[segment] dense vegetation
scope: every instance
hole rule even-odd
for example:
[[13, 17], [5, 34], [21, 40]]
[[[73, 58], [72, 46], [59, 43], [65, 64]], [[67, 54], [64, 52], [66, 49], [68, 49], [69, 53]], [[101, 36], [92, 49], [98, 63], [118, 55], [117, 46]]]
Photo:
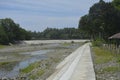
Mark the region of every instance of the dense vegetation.
[[0, 44], [6, 44], [18, 42], [22, 40], [37, 39], [37, 40], [40, 39], [80, 39], [87, 38], [85, 34], [80, 32], [78, 29], [72, 28], [66, 28], [62, 29], [50, 28], [45, 29], [43, 32], [35, 32], [27, 31], [19, 26], [19, 24], [16, 24], [12, 19], [8, 18], [4, 19], [0, 19]]
[[15, 43], [16, 41], [25, 40], [31, 39], [31, 36], [29, 31], [27, 31], [19, 26], [19, 24], [16, 24], [12, 19], [8, 18], [4, 19], [0, 19], [0, 44], [4, 44]]
[[109, 39], [107, 38], [114, 34], [120, 32], [120, 0], [115, 0], [111, 2], [107, 3], [102, 0], [99, 1], [99, 2], [95, 4], [90, 8], [89, 13], [82, 17], [79, 22], [79, 29], [80, 29], [90, 36], [91, 36], [91, 38], [95, 40], [97, 38], [103, 39], [105, 40]]
[[72, 28], [66, 28], [62, 29], [50, 28], [45, 29], [43, 32], [35, 32], [27, 31], [19, 26], [19, 24], [16, 24], [12, 19], [8, 18], [4, 19], [0, 19], [0, 44], [6, 44], [18, 42], [22, 40], [37, 39], [78, 39], [83, 38], [81, 39], [86, 38], [87, 38], [84, 33], [81, 33], [78, 29]]
[[57, 28], [48, 28], [46, 29], [42, 32], [33, 32], [32, 35], [32, 39], [80, 39], [87, 38], [85, 34], [80, 32], [78, 29], [72, 28], [56, 29]]
[[116, 9], [120, 10], [120, 0], [113, 0], [112, 3]]
[[[118, 40], [119, 42], [120, 40], [115, 39], [113, 40], [108, 40], [108, 36], [109, 37], [112, 35], [120, 32], [120, 0], [114, 0], [111, 2], [107, 3], [102, 0], [99, 1], [99, 2], [95, 4], [90, 8], [89, 13], [82, 17], [79, 22], [79, 28], [87, 34], [91, 36], [91, 39], [93, 39], [92, 44], [92, 54], [94, 67], [96, 78], [98, 80], [118, 80], [120, 79], [119, 75], [120, 69], [120, 50], [118, 46], [116, 45], [115, 45], [117, 42], [119, 46]], [[102, 44], [105, 43], [104, 45]], [[115, 44], [113, 44], [114, 42]], [[107, 44], [108, 43], [110, 44]]]

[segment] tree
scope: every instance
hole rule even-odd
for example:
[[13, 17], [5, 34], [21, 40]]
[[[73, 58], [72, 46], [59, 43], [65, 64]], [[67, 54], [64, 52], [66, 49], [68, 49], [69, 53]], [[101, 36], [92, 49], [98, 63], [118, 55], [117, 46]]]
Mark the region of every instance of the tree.
[[42, 32], [33, 32], [32, 35], [33, 39], [79, 39], [84, 37], [82, 35], [81, 37], [81, 32], [78, 31], [80, 30], [73, 28], [68, 28], [60, 29], [52, 28], [48, 28], [46, 29]]
[[24, 30], [26, 29], [22, 29], [19, 25], [20, 24], [16, 24], [12, 19], [8, 18], [4, 19], [0, 19], [0, 34], [1, 40], [0, 38], [0, 43], [4, 44], [13, 43], [16, 41], [22, 40], [29, 39], [31, 38], [30, 33], [31, 32]]
[[2, 26], [0, 26], [0, 45], [1, 43], [4, 44], [8, 43], [8, 37], [4, 30]]
[[116, 8], [119, 10], [120, 10], [120, 0], [113, 0], [112, 3], [115, 7]]
[[99, 2], [95, 4], [91, 7], [90, 6], [89, 14], [82, 17], [79, 22], [79, 28], [91, 35], [93, 39], [95, 39], [99, 37], [99, 38], [106, 39], [111, 35], [120, 31], [120, 28], [118, 23], [120, 22], [119, 20], [120, 18], [118, 10], [117, 11], [111, 3], [106, 3], [102, 0], [99, 1]]

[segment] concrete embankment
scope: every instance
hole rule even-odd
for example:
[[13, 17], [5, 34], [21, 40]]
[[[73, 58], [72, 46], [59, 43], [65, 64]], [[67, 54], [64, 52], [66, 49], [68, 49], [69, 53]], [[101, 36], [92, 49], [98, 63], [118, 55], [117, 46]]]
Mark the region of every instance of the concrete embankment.
[[88, 43], [79, 48], [70, 55], [63, 60], [56, 68], [56, 71], [46, 80], [95, 80], [95, 74], [92, 61], [91, 56], [90, 47], [90, 43]]

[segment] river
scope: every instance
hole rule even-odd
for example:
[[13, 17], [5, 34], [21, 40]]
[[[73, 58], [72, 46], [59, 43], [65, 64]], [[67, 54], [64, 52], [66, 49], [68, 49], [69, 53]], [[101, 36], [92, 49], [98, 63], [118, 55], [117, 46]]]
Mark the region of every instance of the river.
[[[53, 50], [42, 50], [38, 51], [29, 52], [21, 53], [18, 54], [30, 55], [32, 57], [21, 61], [17, 63], [16, 62], [16, 66], [15, 64], [11, 69], [11, 70], [6, 69], [6, 66], [5, 68], [1, 68], [0, 71], [0, 77], [2, 78], [3, 77], [7, 77], [11, 78], [16, 77], [19, 75], [19, 70], [27, 67], [32, 63], [37, 62], [35, 61], [39, 61], [43, 59], [47, 58], [44, 54], [48, 53], [49, 52]], [[8, 66], [8, 68], [9, 68], [9, 67]]]

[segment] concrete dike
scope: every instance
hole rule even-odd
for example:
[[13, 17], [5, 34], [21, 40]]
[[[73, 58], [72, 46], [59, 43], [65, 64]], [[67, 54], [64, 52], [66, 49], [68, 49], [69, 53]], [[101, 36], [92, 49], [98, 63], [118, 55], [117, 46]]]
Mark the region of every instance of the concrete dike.
[[56, 67], [56, 71], [48, 78], [45, 80], [96, 80], [95, 78], [95, 74], [93, 66], [93, 64], [91, 56], [90, 47], [90, 43], [86, 43], [86, 44], [78, 48], [76, 51], [72, 52], [72, 54], [67, 57]]

